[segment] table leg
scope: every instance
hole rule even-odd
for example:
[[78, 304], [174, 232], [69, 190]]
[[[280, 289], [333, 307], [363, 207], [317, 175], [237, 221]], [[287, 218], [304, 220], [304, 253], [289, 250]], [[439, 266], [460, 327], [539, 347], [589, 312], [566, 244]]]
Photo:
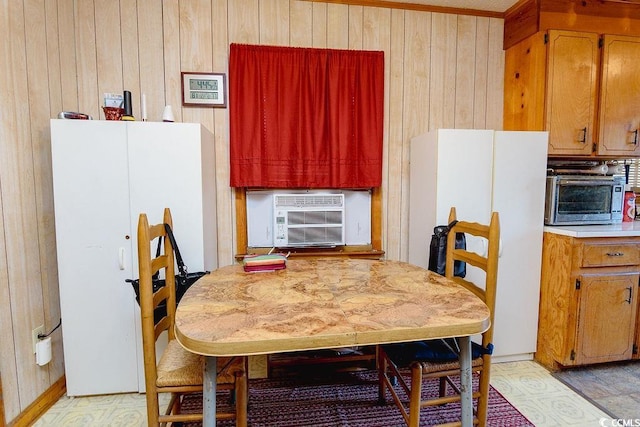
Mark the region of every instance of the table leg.
[[217, 359], [214, 355], [205, 357], [205, 362], [203, 380], [203, 427], [215, 427], [216, 423], [216, 394], [217, 372]]
[[467, 426], [469, 427], [473, 426], [473, 402], [472, 397], [473, 393], [472, 386], [472, 377], [471, 362], [472, 358], [471, 345], [471, 338], [468, 336], [459, 338], [460, 352], [460, 367], [461, 371], [460, 375], [461, 403], [461, 419], [463, 427]]

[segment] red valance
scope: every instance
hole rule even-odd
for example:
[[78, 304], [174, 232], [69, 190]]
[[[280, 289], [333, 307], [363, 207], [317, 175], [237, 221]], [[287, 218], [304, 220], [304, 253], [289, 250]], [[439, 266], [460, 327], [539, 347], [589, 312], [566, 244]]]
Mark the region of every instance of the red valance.
[[384, 85], [384, 52], [243, 45], [232, 44], [230, 50], [229, 79], [230, 133], [230, 171], [232, 187], [301, 188], [361, 188], [381, 186], [382, 162]]

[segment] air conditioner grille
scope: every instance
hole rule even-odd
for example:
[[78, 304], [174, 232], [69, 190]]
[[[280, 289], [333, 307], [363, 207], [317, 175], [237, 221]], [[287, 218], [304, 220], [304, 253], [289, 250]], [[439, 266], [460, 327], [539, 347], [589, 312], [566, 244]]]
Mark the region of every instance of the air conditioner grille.
[[344, 201], [344, 194], [281, 194], [279, 195], [275, 195], [275, 208], [339, 208], [343, 207]]
[[288, 230], [288, 241], [289, 245], [302, 245], [325, 244], [332, 244], [342, 241], [342, 227], [309, 227], [307, 228], [292, 228]]
[[342, 224], [342, 211], [290, 211], [288, 214], [288, 223], [290, 226], [297, 225], [330, 224]]

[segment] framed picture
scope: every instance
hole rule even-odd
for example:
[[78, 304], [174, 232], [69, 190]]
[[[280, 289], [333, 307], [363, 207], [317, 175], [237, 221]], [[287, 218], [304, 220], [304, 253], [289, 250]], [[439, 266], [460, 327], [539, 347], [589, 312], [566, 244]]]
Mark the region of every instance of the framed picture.
[[207, 73], [181, 72], [183, 88], [182, 97], [182, 102], [183, 106], [215, 107], [226, 108], [226, 89], [225, 74], [217, 73]]

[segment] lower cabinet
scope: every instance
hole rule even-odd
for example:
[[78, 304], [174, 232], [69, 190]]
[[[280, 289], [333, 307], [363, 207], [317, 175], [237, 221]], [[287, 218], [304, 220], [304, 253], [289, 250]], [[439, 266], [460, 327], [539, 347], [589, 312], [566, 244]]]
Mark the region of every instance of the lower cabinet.
[[638, 295], [640, 280], [640, 237], [588, 238], [577, 238], [545, 232], [544, 237], [538, 339], [535, 360], [553, 370], [564, 367], [625, 360], [639, 357], [638, 352], [640, 321], [638, 317]]

